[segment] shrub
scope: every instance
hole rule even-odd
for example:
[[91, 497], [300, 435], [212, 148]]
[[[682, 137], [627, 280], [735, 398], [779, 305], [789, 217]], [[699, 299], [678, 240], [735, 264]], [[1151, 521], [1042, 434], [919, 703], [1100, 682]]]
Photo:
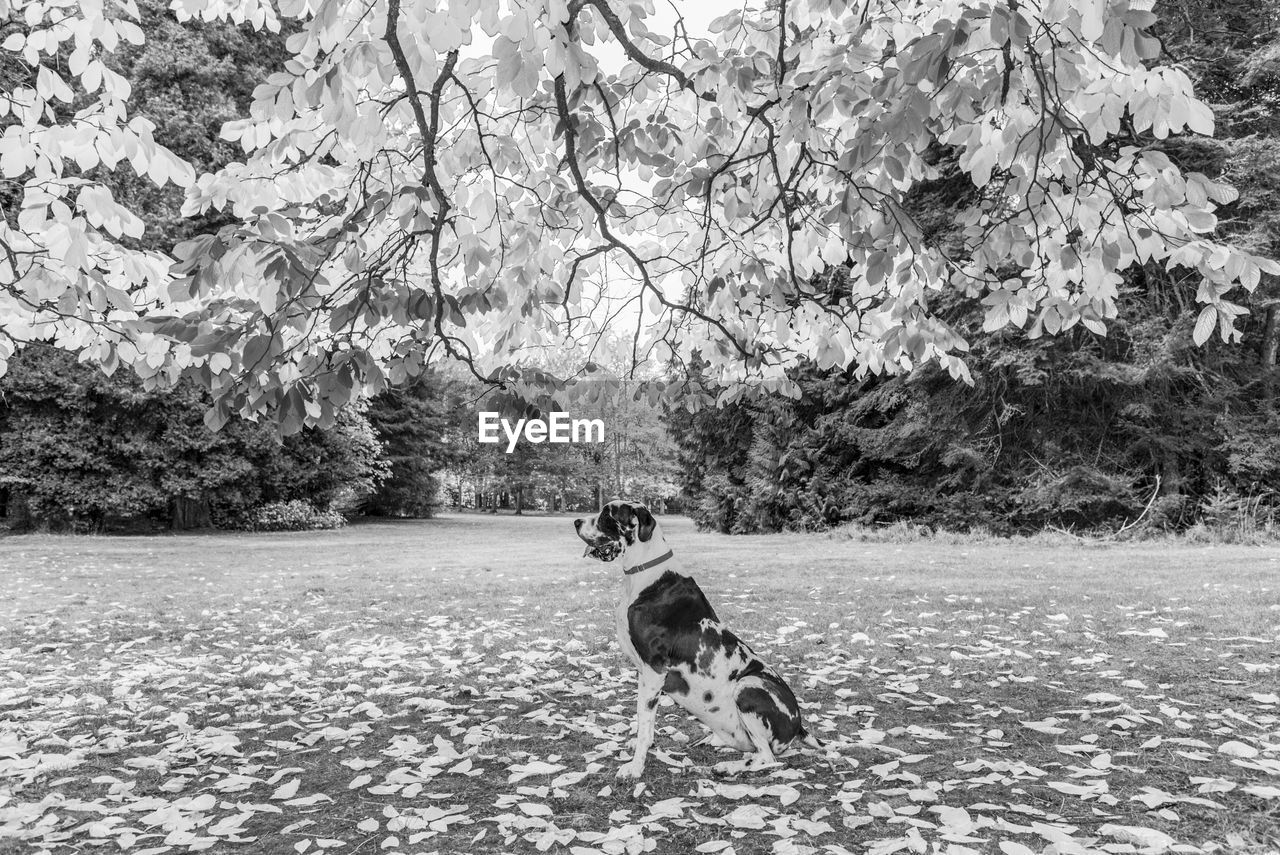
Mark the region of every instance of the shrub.
[[246, 527], [256, 531], [300, 531], [338, 528], [346, 524], [346, 518], [336, 511], [319, 509], [310, 503], [302, 500], [291, 500], [265, 504], [252, 511], [248, 518]]
[[1275, 509], [1267, 504], [1268, 494], [1247, 496], [1238, 494], [1219, 482], [1211, 494], [1205, 497], [1200, 506], [1199, 520], [1187, 533], [1190, 540], [1202, 542], [1256, 544], [1274, 540], [1277, 534], [1276, 515]]
[[122, 371], [111, 377], [76, 362], [73, 355], [34, 343], [19, 353], [0, 382], [0, 490], [8, 493], [5, 510], [13, 527], [79, 531], [135, 529], [168, 524], [176, 528], [209, 525], [243, 528], [256, 507], [300, 498], [326, 508], [339, 499], [353, 503], [371, 493], [385, 472], [381, 446], [359, 407], [347, 407], [330, 430], [309, 428], [281, 440], [273, 426], [235, 419], [216, 434], [206, 429], [202, 418], [210, 400], [207, 393], [186, 380], [169, 390], [147, 390], [139, 379]]
[[1123, 473], [1109, 473], [1088, 465], [1075, 465], [1063, 472], [1043, 472], [1017, 496], [1023, 517], [1038, 527], [1053, 523], [1070, 527], [1100, 528], [1119, 519], [1136, 517], [1143, 508]]

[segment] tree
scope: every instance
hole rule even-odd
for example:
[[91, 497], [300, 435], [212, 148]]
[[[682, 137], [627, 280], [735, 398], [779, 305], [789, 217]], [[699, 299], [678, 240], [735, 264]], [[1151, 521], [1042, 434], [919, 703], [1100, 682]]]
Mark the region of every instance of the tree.
[[[236, 160], [241, 148], [220, 136], [224, 123], [240, 118], [253, 102], [253, 92], [260, 80], [282, 69], [290, 54], [285, 48], [285, 35], [221, 21], [179, 23], [169, 11], [167, 0], [138, 0], [138, 25], [145, 39], [140, 45], [122, 44], [114, 54], [102, 56], [107, 68], [124, 78], [130, 89], [129, 103], [132, 111], [156, 125], [152, 133], [199, 174], [216, 171]], [[176, 244], [233, 222], [230, 212], [214, 210], [196, 218], [183, 216], [184, 191], [171, 182], [161, 186], [131, 170], [98, 168], [90, 174], [109, 188], [116, 201], [142, 219], [145, 229], [140, 245], [170, 254]]]
[[605, 442], [599, 445], [581, 445], [576, 448], [585, 462], [589, 476], [596, 486], [597, 499], [601, 504], [616, 496], [647, 503], [658, 509], [679, 493], [676, 449], [662, 422], [662, 413], [653, 400], [645, 395], [647, 378], [626, 379], [618, 376], [624, 369], [616, 361], [612, 367], [618, 373], [596, 381], [592, 394], [584, 397], [581, 413], [588, 418], [599, 418], [606, 427]]
[[[1192, 272], [1148, 264], [1126, 271], [1106, 338], [1079, 327], [1053, 338], [1029, 339], [1006, 329], [984, 329], [987, 307], [978, 295], [939, 294], [931, 308], [968, 341], [973, 387], [957, 388], [930, 365], [892, 377], [856, 377], [853, 372], [807, 365], [791, 370], [799, 398], [745, 402], [717, 411], [669, 415], [680, 449], [692, 511], [701, 524], [726, 531], [823, 527], [851, 520], [866, 523], [904, 520], [952, 528], [1035, 529], [1049, 525], [1116, 528], [1134, 523], [1173, 528], [1221, 517], [1225, 507], [1262, 521], [1280, 510], [1280, 417], [1273, 392], [1276, 281], [1272, 278], [1241, 300], [1250, 312], [1237, 320], [1241, 337], [1193, 346], [1204, 307], [1196, 303], [1202, 279]], [[1256, 253], [1280, 255], [1280, 122], [1280, 32], [1256, 25], [1280, 14], [1275, 0], [1228, 0], [1215, 4], [1169, 2], [1158, 5], [1160, 41], [1213, 104], [1221, 138], [1168, 138], [1160, 147], [1181, 170], [1239, 182], [1241, 197], [1221, 209], [1221, 232]], [[976, 188], [968, 174], [953, 165], [954, 152], [938, 151], [936, 164], [944, 179], [921, 186], [903, 204], [937, 241], [950, 242]], [[695, 373], [689, 385], [698, 396], [706, 379]], [[723, 390], [711, 382], [705, 394], [716, 396]]]
[[[324, 505], [347, 485], [356, 496], [371, 489], [370, 475], [379, 450], [357, 411], [343, 417], [330, 437], [307, 431], [281, 446], [274, 432], [252, 424], [231, 424], [221, 439], [210, 436], [201, 419], [210, 402], [190, 381], [181, 381], [168, 397], [142, 388], [133, 372], [117, 372], [109, 379], [76, 363], [73, 357], [37, 347], [18, 360], [13, 374], [0, 381], [0, 389], [7, 389], [12, 430], [0, 432], [0, 480], [12, 483], [11, 510], [35, 524], [99, 527], [120, 524], [189, 527], [243, 520], [255, 505], [300, 495]], [[256, 81], [284, 65], [284, 36], [219, 22], [178, 24], [162, 0], [140, 2], [137, 23], [146, 41], [100, 54], [104, 72], [119, 76], [130, 91], [130, 107], [148, 119], [179, 156], [200, 171], [217, 170], [233, 160], [237, 148], [218, 136], [221, 125], [248, 110]], [[75, 177], [100, 183], [146, 227], [139, 238], [126, 237], [127, 246], [169, 252], [175, 243], [232, 221], [227, 213], [191, 218], [180, 215], [184, 192], [172, 186], [158, 187], [148, 177], [98, 166]], [[11, 215], [21, 207], [21, 185], [0, 183], [0, 202]], [[64, 42], [56, 54], [56, 68], [66, 68], [75, 52]], [[78, 93], [69, 110], [85, 108], [92, 99], [88, 93]], [[307, 472], [312, 459], [326, 471]], [[93, 435], [110, 425], [110, 436]]]
[[499, 443], [478, 442], [478, 414], [483, 411], [497, 412], [514, 424], [521, 418], [542, 415], [536, 408], [527, 407], [511, 396], [493, 392], [489, 387], [470, 377], [455, 377], [450, 384], [448, 442], [453, 452], [448, 479], [452, 485], [454, 503], [466, 504], [466, 494], [474, 495], [475, 507], [495, 512], [501, 507], [513, 507], [518, 514], [538, 504], [540, 495], [548, 510], [564, 510], [567, 493], [576, 499], [588, 476], [579, 448], [565, 444], [532, 444], [522, 440], [508, 453], [506, 436], [499, 430]]
[[457, 452], [448, 443], [446, 434], [448, 423], [442, 378], [424, 375], [404, 387], [386, 390], [371, 400], [368, 410], [370, 424], [383, 446], [383, 453], [389, 465], [388, 474], [364, 505], [366, 513], [379, 516], [430, 517], [437, 504], [440, 485], [436, 474], [454, 461]]
[[372, 492], [383, 472], [380, 444], [358, 407], [346, 410], [333, 430], [307, 429], [281, 441], [274, 426], [237, 420], [215, 435], [205, 428], [202, 417], [209, 404], [208, 393], [188, 381], [171, 390], [148, 391], [130, 375], [108, 378], [91, 366], [77, 365], [70, 353], [35, 344], [23, 350], [0, 385], [0, 486], [8, 495], [8, 516], [16, 525], [99, 530], [116, 527], [169, 525], [176, 528], [211, 525], [245, 525], [252, 511], [264, 504], [301, 499], [322, 509], [350, 507]]
[[[24, 187], [21, 211], [6, 211], [0, 268], [1, 360], [25, 340], [51, 340], [111, 369], [127, 363], [152, 386], [191, 376], [214, 391], [211, 427], [238, 413], [274, 412], [285, 432], [334, 423], [338, 407], [450, 357], [485, 379], [524, 389], [515, 356], [526, 346], [552, 346], [595, 305], [601, 275], [626, 279], [662, 363], [701, 362], [731, 400], [751, 390], [797, 392], [787, 372], [803, 362], [875, 373], [933, 362], [966, 379], [965, 338], [933, 309], [941, 293], [981, 297], [986, 330], [1020, 327], [1033, 337], [1084, 327], [1101, 333], [1116, 315], [1120, 272], [1139, 264], [1184, 270], [1198, 278], [1196, 340], [1235, 337], [1241, 297], [1280, 266], [1214, 236], [1217, 207], [1236, 198], [1231, 187], [1180, 167], [1161, 149], [1172, 134], [1211, 135], [1214, 119], [1180, 68], [1160, 65], [1155, 17], [1140, 0], [1030, 0], [1026, 2], [782, 0], [767, 12], [723, 15], [711, 40], [653, 32], [644, 5], [595, 0], [495, 4], [336, 0], [322, 4], [176, 0], [178, 20], [228, 18], [273, 30], [295, 25], [289, 62], [257, 88], [250, 116], [223, 127], [249, 157], [201, 177], [153, 138], [153, 123], [128, 113], [128, 85], [103, 64], [102, 53], [143, 38], [131, 0], [108, 16], [101, 5], [32, 0], [6, 25], [4, 77], [16, 83], [0, 148], [0, 174]], [[228, 211], [234, 222], [176, 246], [175, 258], [129, 246], [141, 223], [84, 170], [128, 164], [141, 176], [186, 187], [185, 215]], [[937, 152], [945, 149], [978, 190], [960, 212], [955, 242], [931, 241], [903, 200], [938, 177]], [[605, 58], [610, 44], [626, 57], [615, 71]], [[73, 117], [65, 107], [79, 91], [89, 98]]]

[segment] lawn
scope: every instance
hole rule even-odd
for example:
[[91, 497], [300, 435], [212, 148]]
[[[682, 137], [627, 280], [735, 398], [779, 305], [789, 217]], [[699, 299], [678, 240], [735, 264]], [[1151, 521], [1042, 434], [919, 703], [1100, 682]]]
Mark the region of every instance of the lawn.
[[0, 852], [481, 853], [879, 853], [1275, 852], [1280, 835], [1280, 553], [1262, 548], [1017, 542], [873, 544], [818, 535], [727, 537], [697, 533], [686, 520], [664, 519], [669, 542], [725, 620], [788, 678], [829, 751], [797, 753], [773, 773], [722, 781], [707, 770], [729, 754], [690, 743], [701, 730], [675, 706], [660, 706], [658, 739], [642, 784], [619, 785], [613, 773], [626, 754], [634, 705], [632, 677], [614, 647], [612, 615], [619, 585], [616, 569], [584, 559], [567, 518], [460, 515], [432, 521], [356, 525], [343, 531], [289, 535], [216, 534], [148, 538], [23, 536], [0, 539]]

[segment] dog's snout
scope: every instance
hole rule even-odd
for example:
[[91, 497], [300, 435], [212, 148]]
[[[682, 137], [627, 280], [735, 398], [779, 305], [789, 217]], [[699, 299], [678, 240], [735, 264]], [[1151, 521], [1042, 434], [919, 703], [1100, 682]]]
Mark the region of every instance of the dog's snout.
[[575, 530], [580, 530], [585, 521], [583, 518], [578, 518], [574, 520], [574, 524]]

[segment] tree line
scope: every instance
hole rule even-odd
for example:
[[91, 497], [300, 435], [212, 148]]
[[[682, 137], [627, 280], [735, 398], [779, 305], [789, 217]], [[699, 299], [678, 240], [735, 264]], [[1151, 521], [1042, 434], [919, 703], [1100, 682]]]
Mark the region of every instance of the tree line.
[[[287, 143], [271, 138], [268, 112], [304, 110], [281, 80], [257, 90], [289, 61], [288, 36], [341, 26], [337, 19], [281, 20], [278, 33], [220, 20], [177, 21], [160, 0], [140, 3], [143, 41], [100, 56], [130, 88], [129, 103], [195, 172], [217, 176], [192, 198], [143, 171], [63, 164], [69, 176], [111, 193], [85, 196], [83, 212], [118, 238], [110, 251], [175, 253], [179, 286], [210, 300], [146, 333], [165, 352], [141, 350], [112, 321], [152, 285], [111, 292], [104, 267], [80, 273], [82, 291], [22, 303], [36, 313], [100, 324], [105, 336], [74, 356], [0, 335], [0, 500], [22, 524], [100, 528], [124, 523], [249, 525], [341, 511], [421, 516], [440, 503], [517, 511], [590, 507], [617, 493], [666, 502], [679, 474], [686, 502], [702, 525], [737, 532], [912, 519], [947, 527], [1169, 527], [1273, 515], [1280, 476], [1276, 407], [1280, 296], [1268, 257], [1280, 256], [1280, 167], [1276, 144], [1280, 57], [1274, 0], [1161, 0], [1155, 19], [1139, 3], [1096, 6], [961, 3], [956, 21], [933, 21], [927, 3], [909, 23], [891, 4], [867, 4], [864, 20], [831, 35], [863, 43], [846, 52], [820, 50], [820, 27], [797, 30], [780, 3], [752, 26], [730, 14], [722, 31], [750, 33], [747, 53], [706, 45], [697, 81], [669, 63], [635, 60], [647, 37], [642, 22], [628, 30], [604, 1], [574, 5], [574, 25], [627, 45], [636, 87], [589, 83], [590, 57], [574, 53], [575, 71], [543, 79], [538, 33], [564, 24], [540, 16], [523, 39], [499, 43], [494, 94], [533, 134], [486, 126], [463, 81], [481, 82], [494, 67], [450, 64], [432, 94], [408, 86], [394, 143], [425, 157], [437, 142], [409, 106], [452, 111], [448, 156], [459, 164], [451, 202], [429, 156], [427, 175], [385, 175], [395, 192], [361, 201], [363, 213], [415, 246], [426, 239], [477, 278], [511, 250], [516, 286], [423, 289], [424, 268], [383, 269], [378, 248], [348, 229], [341, 253], [320, 252], [307, 229], [343, 195], [280, 209], [249, 204], [270, 182], [239, 182], [223, 170], [247, 152], [273, 158]], [[563, 308], [566, 327], [590, 322], [585, 271], [629, 250], [659, 220], [706, 231], [699, 264], [656, 253], [687, 274], [685, 303], [671, 304], [636, 253], [629, 275], [663, 320], [665, 430], [625, 383], [577, 386], [585, 410], [605, 413], [620, 426], [603, 446], [502, 449], [474, 444], [474, 407], [485, 392], [461, 329], [481, 325], [512, 354], [531, 336], [548, 349], [554, 337], [524, 319]], [[317, 258], [342, 258], [350, 302], [285, 318]], [[558, 146], [557, 168], [527, 177], [548, 199], [516, 183], [495, 199], [478, 178], [520, 161], [525, 137]], [[14, 235], [56, 199], [24, 209], [22, 153], [7, 149], [0, 200]], [[664, 217], [599, 188], [622, 169], [659, 176]], [[321, 393], [290, 377], [279, 330], [321, 330], [319, 350], [295, 341]], [[9, 22], [4, 40], [59, 68], [82, 65], [69, 42], [44, 56], [28, 38], [44, 24]], [[518, 389], [537, 376], [577, 373], [553, 360], [539, 368], [512, 363], [485, 376]], [[262, 293], [212, 293], [236, 258], [261, 275]], [[622, 127], [610, 122], [626, 98], [657, 94], [668, 110]], [[353, 59], [306, 110], [348, 110], [344, 76], [368, 68]], [[1099, 86], [1144, 79], [1131, 98], [1092, 108], [1087, 75]], [[336, 123], [354, 147], [386, 141], [361, 122]], [[1042, 123], [983, 142], [981, 128], [1031, 117]], [[497, 253], [477, 216], [512, 224]], [[263, 409], [291, 435], [234, 416]], [[270, 368], [236, 386], [219, 357], [241, 369]], [[380, 385], [397, 387], [342, 410], [334, 405]], [[371, 342], [408, 329], [379, 363]], [[36, 277], [4, 278], [1, 298], [22, 292]], [[426, 369], [441, 347], [461, 373]], [[742, 139], [741, 157], [724, 160], [718, 144]], [[689, 118], [712, 103], [720, 118], [701, 126]], [[1140, 245], [1147, 261], [1126, 268], [1117, 260]], [[785, 85], [799, 72], [834, 88]], [[95, 95], [77, 88], [71, 108], [92, 107]], [[1213, 111], [1183, 91], [1184, 70]], [[300, 193], [299, 175], [284, 170], [279, 185]], [[362, 4], [339, 4], [342, 16], [373, 14]], [[437, 59], [425, 45], [407, 45], [415, 60]], [[1037, 208], [1007, 209], [1012, 198], [1036, 199]], [[314, 61], [346, 62], [345, 46]], [[27, 73], [6, 59], [7, 83]], [[338, 174], [322, 156], [318, 181]], [[1040, 41], [1056, 49], [1047, 69]], [[129, 211], [147, 227], [137, 239]]]
[[680, 485], [675, 446], [667, 434], [657, 408], [635, 398], [636, 383], [603, 380], [598, 401], [574, 415], [602, 418], [606, 426], [603, 443], [536, 444], [520, 441], [509, 454], [505, 445], [477, 442], [477, 412], [506, 405], [487, 387], [454, 372], [430, 373], [345, 410], [334, 428], [309, 428], [281, 438], [277, 425], [234, 419], [215, 433], [203, 424], [210, 394], [191, 382], [170, 390], [146, 390], [135, 376], [123, 372], [110, 377], [59, 349], [37, 344], [23, 349], [0, 382], [0, 518], [9, 528], [90, 531], [215, 527], [264, 530], [329, 527], [351, 517], [428, 517], [443, 507], [521, 513], [531, 510], [554, 512], [595, 510], [614, 495], [628, 495], [664, 510], [677, 508]]
[[[613, 496], [626, 496], [663, 511], [680, 507], [681, 482], [675, 446], [663, 423], [661, 409], [644, 397], [645, 381], [620, 379], [614, 374], [598, 380], [589, 394], [575, 400], [572, 417], [599, 420], [604, 426], [603, 441], [556, 444], [521, 441], [508, 453], [506, 440], [495, 444], [478, 442], [477, 412], [503, 406], [504, 397], [490, 394], [474, 380], [457, 379], [452, 394], [451, 447], [454, 456], [442, 476], [450, 504], [456, 507], [472, 507], [492, 511], [509, 508], [517, 514], [533, 508], [551, 511], [598, 510]], [[521, 415], [544, 417], [545, 412], [512, 406], [512, 423]]]
[[[430, 372], [345, 409], [331, 429], [308, 428], [282, 438], [277, 423], [233, 418], [215, 434], [204, 422], [212, 400], [208, 390], [188, 378], [172, 388], [156, 388], [126, 369], [110, 374], [62, 349], [34, 342], [16, 353], [0, 381], [0, 521], [13, 530], [40, 528], [78, 531], [179, 529], [215, 526], [234, 528], [302, 528], [335, 525], [348, 516], [425, 517], [444, 505], [499, 510], [586, 508], [621, 490], [637, 491], [660, 503], [678, 492], [673, 446], [666, 440], [654, 409], [622, 398], [621, 385], [605, 392], [595, 409], [614, 424], [604, 446], [520, 446], [512, 456], [476, 443], [475, 411], [485, 404], [491, 389], [455, 371]], [[163, 2], [143, 2], [141, 25], [147, 40], [110, 57], [115, 70], [131, 84], [134, 110], [150, 119], [175, 151], [202, 171], [215, 171], [239, 154], [221, 135], [222, 124], [247, 112], [257, 83], [285, 62], [284, 34], [219, 22], [178, 24]], [[169, 252], [176, 243], [227, 226], [227, 214], [182, 217], [182, 194], [175, 187], [161, 188], [129, 172], [98, 169], [93, 173], [146, 222], [145, 246]], [[17, 208], [13, 184], [0, 185], [6, 212]]]
[[[730, 532], [822, 528], [853, 522], [871, 525], [907, 520], [939, 528], [1026, 531], [1051, 526], [1113, 530], [1136, 524], [1156, 531], [1205, 525], [1247, 533], [1274, 523], [1280, 513], [1280, 409], [1277, 405], [1280, 285], [1272, 276], [1244, 298], [1238, 340], [1214, 336], [1202, 347], [1195, 346], [1202, 276], [1151, 262], [1126, 272], [1105, 337], [1079, 325], [1062, 335], [1035, 339], [983, 323], [991, 301], [954, 293], [938, 294], [933, 307], [969, 341], [973, 387], [958, 384], [934, 366], [894, 376], [856, 376], [854, 372], [807, 364], [791, 371], [800, 395], [744, 401], [691, 414], [675, 407], [668, 418], [680, 448], [691, 512], [704, 526]], [[1270, 0], [1161, 0], [1157, 33], [1166, 52], [1180, 62], [1214, 110], [1219, 136], [1168, 138], [1157, 147], [1183, 170], [1234, 182], [1241, 195], [1220, 211], [1220, 230], [1260, 254], [1280, 257], [1280, 30], [1258, 24], [1280, 20], [1280, 6]], [[935, 151], [942, 178], [919, 187], [908, 203], [927, 228], [947, 242], [969, 197], [979, 190], [954, 161], [955, 151]], [[695, 375], [684, 396], [695, 404], [723, 390]]]

